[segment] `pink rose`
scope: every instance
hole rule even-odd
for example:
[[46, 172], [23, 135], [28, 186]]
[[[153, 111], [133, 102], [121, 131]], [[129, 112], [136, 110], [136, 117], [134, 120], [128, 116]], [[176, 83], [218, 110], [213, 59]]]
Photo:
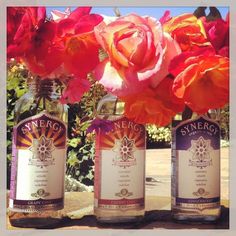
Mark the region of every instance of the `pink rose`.
[[131, 14], [126, 16], [121, 17], [107, 25], [103, 22], [95, 27], [95, 35], [98, 41], [108, 55], [108, 58], [101, 62], [95, 69], [95, 77], [104, 85], [107, 90], [119, 96], [123, 96], [135, 93], [141, 91], [150, 85], [154, 86], [155, 88], [168, 73], [168, 66], [171, 59], [180, 53], [180, 49], [177, 43], [171, 38], [169, 34], [163, 32], [161, 24], [159, 21], [151, 17], [141, 17], [135, 14]]

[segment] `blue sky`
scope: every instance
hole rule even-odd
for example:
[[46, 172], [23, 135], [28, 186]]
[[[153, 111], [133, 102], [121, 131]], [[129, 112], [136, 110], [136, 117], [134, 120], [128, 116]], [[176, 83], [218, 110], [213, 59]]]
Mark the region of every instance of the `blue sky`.
[[[170, 10], [171, 14], [171, 16], [174, 16], [185, 13], [193, 13], [194, 11], [197, 7], [171, 7], [169, 6], [165, 7], [118, 7], [122, 16], [131, 13], [136, 13], [139, 15], [147, 15], [152, 16], [158, 19], [163, 15], [166, 10]], [[96, 13], [112, 16], [115, 16], [113, 7], [93, 7], [91, 12]], [[225, 18], [225, 17], [228, 12], [229, 8], [227, 7], [217, 7], [220, 11], [223, 18]], [[66, 7], [47, 7], [47, 11], [48, 15], [50, 14], [51, 10], [56, 9], [62, 11], [64, 11]], [[72, 9], [74, 9], [73, 6]]]

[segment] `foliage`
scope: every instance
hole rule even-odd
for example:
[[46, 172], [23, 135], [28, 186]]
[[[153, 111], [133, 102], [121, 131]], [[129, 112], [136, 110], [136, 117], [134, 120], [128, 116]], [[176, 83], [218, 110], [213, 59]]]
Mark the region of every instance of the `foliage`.
[[147, 132], [148, 142], [154, 143], [155, 142], [159, 143], [163, 143], [163, 142], [167, 144], [168, 145], [170, 145], [171, 141], [171, 131], [169, 126], [167, 127], [161, 127], [159, 128], [155, 125], [147, 125], [146, 128]]
[[221, 133], [221, 138], [224, 140], [229, 141], [229, 131], [230, 133], [229, 126], [229, 105], [226, 105], [221, 111], [220, 121]]
[[12, 132], [14, 124], [14, 109], [16, 101], [24, 94], [27, 92], [26, 79], [28, 75], [28, 73], [26, 69], [21, 65], [17, 64], [13, 61], [12, 63], [8, 65], [7, 88], [7, 167], [8, 185], [9, 187], [9, 183], [10, 177], [9, 179], [10, 171], [10, 166], [12, 147]]
[[96, 108], [98, 101], [106, 94], [102, 86], [93, 81], [92, 75], [88, 77], [92, 83], [92, 85], [89, 92], [85, 93], [80, 102], [76, 104], [69, 105], [68, 118], [68, 155], [66, 173], [82, 183], [86, 185], [93, 185], [94, 171], [93, 167], [95, 162], [93, 161], [95, 149], [94, 140], [94, 134], [92, 133], [87, 134], [86, 130], [90, 125], [91, 122], [94, 118]]

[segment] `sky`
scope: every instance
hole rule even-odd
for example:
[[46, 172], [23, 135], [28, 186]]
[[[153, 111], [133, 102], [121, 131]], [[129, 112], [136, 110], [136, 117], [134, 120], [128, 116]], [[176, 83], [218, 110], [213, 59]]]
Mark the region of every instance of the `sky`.
[[[165, 7], [118, 7], [119, 10], [122, 16], [131, 13], [135, 13], [139, 15], [147, 15], [160, 19], [163, 15], [166, 10], [170, 10], [171, 14], [171, 16], [174, 16], [179, 15], [185, 13], [193, 13], [197, 6], [195, 7], [172, 7], [169, 6]], [[114, 16], [115, 15], [114, 11], [114, 7], [93, 7], [91, 12], [110, 16]], [[219, 11], [220, 11], [223, 18], [227, 15], [229, 8], [227, 7], [218, 7]], [[65, 7], [47, 7], [47, 14], [50, 15], [51, 10], [56, 9], [62, 11], [63, 11], [67, 8]], [[71, 7], [72, 11], [75, 7]], [[208, 11], [207, 9], [206, 14]]]

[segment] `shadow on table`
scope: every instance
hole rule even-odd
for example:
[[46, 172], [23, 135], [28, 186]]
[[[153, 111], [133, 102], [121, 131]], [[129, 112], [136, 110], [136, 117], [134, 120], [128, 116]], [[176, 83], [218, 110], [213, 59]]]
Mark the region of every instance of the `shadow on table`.
[[96, 218], [92, 215], [83, 217], [82, 219], [77, 220], [73, 220], [69, 218], [65, 218], [59, 228], [70, 227], [76, 226], [79, 227], [91, 227], [105, 229], [144, 229], [153, 229], [157, 228], [168, 229], [222, 229], [229, 229], [229, 208], [222, 206], [221, 217], [217, 222], [211, 223], [180, 223], [174, 222], [171, 218], [171, 210], [159, 210], [147, 211], [144, 218], [141, 222], [130, 223], [114, 224], [101, 224], [97, 223]]

